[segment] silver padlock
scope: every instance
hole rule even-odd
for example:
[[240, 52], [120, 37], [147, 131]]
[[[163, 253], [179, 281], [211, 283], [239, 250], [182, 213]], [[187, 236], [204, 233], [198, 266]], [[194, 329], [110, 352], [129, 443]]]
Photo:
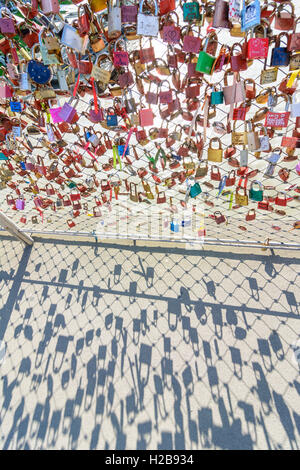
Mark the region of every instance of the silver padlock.
[[21, 61], [20, 66], [20, 90], [27, 91], [31, 91], [31, 84], [29, 81], [27, 69], [27, 65], [25, 61]]
[[269, 177], [273, 176], [274, 172], [274, 171], [276, 164], [269, 163], [269, 164], [264, 174], [264, 176], [268, 176]]
[[100, 139], [97, 135], [98, 134], [95, 133], [91, 134], [87, 140], [94, 146], [92, 147], [97, 147], [99, 145]]
[[60, 89], [63, 91], [68, 91], [69, 89], [67, 81], [67, 78], [66, 71], [61, 68], [57, 70], [57, 77]]
[[243, 167], [247, 167], [248, 165], [248, 151], [249, 150], [245, 149], [245, 145], [244, 148], [244, 149], [240, 151], [240, 166]]
[[49, 142], [56, 142], [56, 140], [51, 124], [47, 123], [46, 125], [46, 129]]
[[157, 37], [158, 35], [159, 29], [158, 6], [157, 2], [158, 1], [154, 0], [155, 6], [155, 15], [151, 15], [143, 13], [143, 8], [144, 0], [141, 0], [139, 10], [137, 17], [137, 34], [143, 36]]
[[117, 0], [115, 7], [114, 5], [113, 7], [113, 0], [109, 1], [108, 2], [108, 36], [110, 39], [114, 39], [119, 37], [121, 33], [121, 8], [119, 4], [119, 0]]

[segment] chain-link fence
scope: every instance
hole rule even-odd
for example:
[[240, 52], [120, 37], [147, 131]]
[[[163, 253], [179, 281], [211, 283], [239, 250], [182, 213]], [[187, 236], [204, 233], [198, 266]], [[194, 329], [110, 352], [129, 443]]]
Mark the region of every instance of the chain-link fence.
[[275, 255], [222, 248], [203, 251], [145, 246], [130, 246], [126, 241], [117, 244], [36, 240], [35, 244], [24, 249], [18, 241], [2, 239], [0, 243], [0, 390], [0, 448], [5, 449], [156, 449], [173, 450], [216, 449], [298, 449], [300, 441], [299, 372], [299, 261], [293, 252], [283, 251]]
[[[204, 132], [203, 123], [204, 114], [203, 107], [207, 93], [207, 83], [223, 85], [224, 70], [210, 76], [204, 75], [200, 89], [198, 115], [195, 128], [196, 136], [190, 136], [197, 143], [206, 131], [207, 136], [202, 152], [190, 145], [186, 159], [177, 156], [189, 133], [191, 121], [185, 121], [187, 107], [186, 90], [188, 83], [179, 91], [174, 88], [174, 72], [179, 73], [182, 85], [186, 77], [189, 59], [188, 53], [183, 64], [179, 62], [176, 70], [150, 63], [139, 76], [145, 93], [150, 89], [156, 91], [156, 82], [163, 81], [161, 90], [166, 91], [170, 86], [174, 98], [179, 96], [181, 113], [175, 112], [166, 119], [162, 119], [164, 105], [151, 105], [154, 115], [154, 125], [158, 130], [168, 128], [169, 136], [179, 130], [182, 136], [167, 149], [165, 137], [152, 139], [148, 127], [146, 138], [138, 141], [134, 132], [129, 143], [129, 156], [114, 162], [113, 150], [106, 149], [104, 155], [96, 156], [92, 145], [87, 146], [85, 131], [89, 128], [91, 133], [99, 131], [114, 143], [117, 137], [128, 137], [122, 128], [103, 128], [103, 123], [92, 124], [87, 115], [94, 103], [92, 94], [77, 94], [76, 108], [80, 118], [76, 126], [50, 141], [49, 133], [30, 135], [24, 131], [22, 137], [9, 140], [6, 145], [15, 149], [18, 173], [7, 178], [15, 183], [25, 197], [25, 210], [15, 210], [13, 201], [17, 197], [12, 189], [4, 186], [0, 193], [2, 201], [1, 209], [20, 226], [31, 232], [89, 233], [104, 237], [203, 241], [203, 236], [210, 240], [238, 242], [263, 242], [268, 238], [273, 242], [296, 246], [298, 242], [298, 231], [293, 229], [293, 225], [299, 218], [299, 176], [296, 170], [298, 149], [290, 150], [281, 146], [282, 136], [290, 136], [295, 126], [295, 120], [290, 119], [287, 128], [275, 129], [270, 144], [276, 155], [280, 148], [280, 158], [274, 166], [274, 152], [248, 152], [248, 163], [249, 171], [257, 170], [257, 175], [248, 179], [248, 190], [254, 180], [262, 182], [267, 209], [257, 209], [257, 203], [249, 198], [246, 206], [240, 206], [235, 199], [236, 187], [240, 178], [237, 174], [242, 146], [236, 145], [236, 154], [228, 158], [232, 141], [232, 133], [222, 133], [222, 124], [227, 125], [229, 106], [217, 105], [209, 111], [208, 127]], [[268, 87], [277, 87], [289, 73], [289, 67], [277, 67], [277, 80], [267, 85], [260, 85], [260, 77], [265, 65], [263, 60], [256, 60], [251, 64], [248, 60], [248, 70], [240, 72], [241, 79], [254, 79], [257, 96]], [[168, 60], [168, 56], [173, 54], [179, 46], [169, 47], [160, 37], [150, 40], [144, 37], [140, 40], [126, 40], [127, 51], [144, 50], [153, 45], [156, 59]], [[217, 168], [209, 160], [207, 175], [195, 180], [198, 166], [205, 167], [207, 160], [207, 151], [212, 137], [220, 137], [223, 153], [222, 162], [216, 164]], [[219, 46], [225, 45], [229, 47], [238, 42], [242, 43], [245, 38], [233, 37], [227, 29], [216, 30]], [[43, 173], [43, 166], [48, 168], [54, 162], [64, 181], [58, 184], [58, 179], [48, 180]], [[134, 82], [119, 99], [132, 97], [138, 105], [142, 95]], [[259, 104], [254, 98], [245, 119], [251, 120], [256, 113], [269, 104]], [[76, 168], [68, 162], [68, 151], [85, 158], [85, 164]], [[22, 171], [20, 162], [40, 164], [40, 170], [34, 173]], [[160, 146], [170, 158], [158, 160], [156, 170], [153, 172], [153, 160]], [[69, 196], [77, 192], [76, 185], [86, 189], [79, 201], [71, 202]], [[275, 111], [284, 111], [286, 105], [285, 96], [279, 95]], [[230, 122], [234, 132], [244, 132], [244, 121]], [[31, 97], [25, 98], [29, 105], [20, 117], [27, 121], [33, 102]], [[190, 189], [198, 181], [202, 191], [197, 197], [190, 197]], [[218, 225], [214, 216], [216, 210], [225, 216], [226, 221]], [[189, 168], [194, 170], [187, 179], [180, 180], [180, 172]], [[100, 103], [105, 109], [114, 104], [109, 98], [100, 98]], [[207, 33], [208, 23], [198, 28], [203, 42]], [[48, 207], [37, 206], [36, 200], [46, 196]], [[227, 184], [231, 184], [220, 190], [220, 180], [223, 176], [227, 176]], [[257, 213], [255, 219], [246, 216], [252, 209]], [[59, 95], [59, 102], [55, 106], [62, 105], [67, 98]], [[235, 179], [230, 182], [229, 171], [235, 172]], [[73, 7], [64, 7], [70, 10], [69, 17], [74, 16]], [[128, 69], [136, 77], [134, 68], [131, 63]], [[130, 195], [130, 183], [137, 190]], [[176, 10], [182, 23], [181, 7]], [[115, 190], [121, 182], [117, 198]], [[125, 123], [118, 116], [119, 126]], [[123, 94], [121, 88], [114, 93]], [[300, 7], [295, 5], [297, 16]], [[134, 113], [128, 116], [134, 121]], [[278, 195], [281, 199], [278, 204], [276, 199]], [[178, 169], [174, 164], [177, 157]]]

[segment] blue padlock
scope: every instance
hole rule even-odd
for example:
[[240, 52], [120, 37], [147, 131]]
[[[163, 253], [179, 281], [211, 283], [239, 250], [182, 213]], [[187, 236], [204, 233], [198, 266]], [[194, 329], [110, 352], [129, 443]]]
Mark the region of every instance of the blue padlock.
[[289, 65], [290, 61], [290, 53], [288, 50], [287, 46], [283, 47], [280, 47], [281, 38], [284, 36], [287, 40], [287, 44], [289, 42], [289, 38], [288, 34], [284, 32], [285, 33], [281, 33], [277, 36], [274, 49], [272, 50], [271, 61], [271, 66], [285, 66]]
[[174, 224], [173, 220], [170, 225], [170, 230], [173, 232], [177, 232], [175, 233], [179, 232], [179, 224], [175, 222]]
[[187, 220], [182, 220], [181, 225], [183, 227], [187, 227], [191, 226], [191, 220], [189, 219]]
[[108, 127], [114, 127], [118, 125], [117, 115], [115, 114], [108, 114], [106, 118], [106, 122]]
[[10, 103], [10, 108], [12, 112], [22, 112], [22, 107], [21, 102], [13, 101], [12, 101]]
[[261, 14], [260, 1], [258, 0], [252, 0], [247, 6], [245, 0], [243, 0], [243, 6], [241, 14], [241, 31], [243, 32], [255, 27], [256, 26], [260, 24], [261, 20]]
[[[121, 155], [122, 156], [124, 151], [125, 145], [118, 145], [118, 149], [119, 155]], [[125, 152], [125, 155], [129, 155], [129, 146], [127, 146], [127, 148]]]
[[85, 137], [86, 141], [88, 141], [92, 134], [90, 131], [86, 131], [85, 133]]

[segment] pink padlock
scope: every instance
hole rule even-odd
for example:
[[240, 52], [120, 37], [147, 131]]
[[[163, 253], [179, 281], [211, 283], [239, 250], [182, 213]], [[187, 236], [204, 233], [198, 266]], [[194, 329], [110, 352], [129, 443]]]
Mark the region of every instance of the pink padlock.
[[0, 86], [0, 98], [11, 98], [13, 95], [10, 87], [6, 84]]
[[141, 109], [139, 112], [139, 118], [140, 124], [142, 127], [151, 126], [153, 125], [153, 113], [151, 109]]
[[60, 115], [60, 113], [62, 109], [62, 107], [58, 107], [56, 108], [49, 108], [49, 110], [53, 123], [59, 123], [63, 122], [63, 120]]
[[41, 8], [44, 14], [48, 15], [53, 14], [57, 14], [60, 12], [60, 8], [59, 1], [57, 0], [41, 0]]
[[300, 160], [296, 167], [296, 171], [299, 176], [300, 176]]

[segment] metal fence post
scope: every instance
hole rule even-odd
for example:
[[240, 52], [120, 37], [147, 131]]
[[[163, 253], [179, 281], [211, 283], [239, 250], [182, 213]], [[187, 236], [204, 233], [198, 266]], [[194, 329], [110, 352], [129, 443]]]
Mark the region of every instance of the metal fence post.
[[22, 241], [23, 242], [29, 245], [33, 245], [34, 241], [30, 236], [22, 232], [21, 231], [15, 223], [10, 220], [7, 216], [0, 212], [0, 225], [7, 231], [15, 237]]

